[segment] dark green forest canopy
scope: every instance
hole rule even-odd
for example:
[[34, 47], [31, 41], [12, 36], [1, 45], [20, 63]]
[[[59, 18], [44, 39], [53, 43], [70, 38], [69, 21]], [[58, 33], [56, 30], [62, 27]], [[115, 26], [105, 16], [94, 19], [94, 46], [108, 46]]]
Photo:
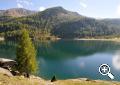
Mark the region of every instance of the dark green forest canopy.
[[[75, 12], [71, 12], [66, 10], [61, 7], [53, 7], [55, 8], [50, 8], [46, 10], [41, 12], [37, 12], [31, 15], [24, 16], [20, 17], [6, 16], [0, 16], [0, 35], [3, 36], [16, 36], [17, 33], [18, 35], [20, 30], [25, 24], [28, 29], [29, 29], [31, 36], [40, 36], [38, 35], [37, 35], [44, 31], [52, 35], [62, 38], [78, 38], [95, 37], [106, 37], [106, 39], [109, 35], [110, 39], [112, 37], [119, 37], [120, 35], [120, 20], [118, 19], [119, 20], [113, 19], [115, 20], [110, 19], [106, 19], [100, 20], [83, 16]], [[37, 32], [41, 32], [39, 33]]]

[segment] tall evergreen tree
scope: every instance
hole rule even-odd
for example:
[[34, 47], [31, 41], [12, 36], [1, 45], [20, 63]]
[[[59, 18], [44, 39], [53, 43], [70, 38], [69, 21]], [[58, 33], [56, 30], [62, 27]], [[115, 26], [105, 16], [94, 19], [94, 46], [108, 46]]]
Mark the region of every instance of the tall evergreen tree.
[[36, 54], [36, 52], [33, 44], [32, 43], [31, 39], [30, 39], [28, 31], [26, 29], [22, 29], [20, 38], [19, 39], [19, 43], [17, 47], [16, 58], [17, 64], [18, 62], [17, 68], [20, 72], [21, 73], [25, 72], [28, 73], [35, 73], [37, 69]]

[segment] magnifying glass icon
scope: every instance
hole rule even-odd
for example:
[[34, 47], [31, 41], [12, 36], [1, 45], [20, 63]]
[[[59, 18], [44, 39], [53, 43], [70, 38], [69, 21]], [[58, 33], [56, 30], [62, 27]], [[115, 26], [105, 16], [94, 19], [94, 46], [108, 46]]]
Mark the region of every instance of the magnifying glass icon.
[[114, 77], [112, 73], [110, 73], [110, 66], [106, 64], [102, 64], [101, 66], [100, 64], [99, 70], [100, 74], [105, 75], [107, 75], [110, 79], [114, 79]]

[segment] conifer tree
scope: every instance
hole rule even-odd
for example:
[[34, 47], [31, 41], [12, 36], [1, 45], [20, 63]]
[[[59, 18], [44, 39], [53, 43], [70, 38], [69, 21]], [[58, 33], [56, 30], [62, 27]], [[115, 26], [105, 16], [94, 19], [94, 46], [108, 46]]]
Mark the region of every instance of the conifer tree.
[[17, 64], [18, 62], [17, 67], [18, 71], [21, 73], [25, 72], [29, 74], [34, 73], [36, 72], [37, 68], [36, 55], [36, 51], [34, 46], [29, 36], [29, 34], [27, 30], [26, 29], [22, 29], [20, 38], [19, 39], [18, 46], [17, 47], [16, 58]]

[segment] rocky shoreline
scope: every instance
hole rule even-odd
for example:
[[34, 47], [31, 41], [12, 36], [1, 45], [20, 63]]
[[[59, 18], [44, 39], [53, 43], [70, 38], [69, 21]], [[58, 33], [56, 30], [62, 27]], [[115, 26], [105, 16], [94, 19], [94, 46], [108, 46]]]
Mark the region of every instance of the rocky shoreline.
[[114, 81], [109, 81], [97, 80], [93, 80], [86, 78], [71, 79], [63, 80], [58, 80], [54, 82], [52, 82], [49, 80], [45, 80], [39, 77], [32, 75], [28, 78], [27, 78], [23, 76], [14, 76], [9, 72], [10, 71], [3, 68], [0, 68], [0, 85], [120, 85], [120, 82]]
[[120, 82], [114, 81], [109, 81], [97, 80], [93, 80], [86, 78], [72, 79], [62, 80], [58, 80], [54, 82], [52, 82], [49, 80], [45, 80], [39, 77], [32, 75], [28, 78], [27, 78], [23, 76], [13, 76], [10, 72], [5, 69], [1, 69], [0, 67], [0, 85], [120, 85]]
[[45, 80], [39, 77], [37, 77], [33, 75], [30, 76], [30, 78], [26, 78], [23, 76], [8, 76], [4, 74], [0, 73], [0, 85], [120, 85], [120, 82], [114, 81], [110, 81], [96, 80], [90, 80], [86, 78], [72, 79], [62, 80], [58, 80], [54, 82], [52, 82], [49, 80]]
[[[0, 67], [0, 85], [120, 85], [120, 82], [115, 81], [111, 81], [97, 80], [93, 80], [86, 78], [71, 79], [63, 80], [56, 80], [53, 82], [52, 82], [49, 80], [45, 80], [39, 77], [32, 75], [31, 74], [29, 78], [24, 77], [26, 76], [21, 75], [17, 75], [15, 76], [7, 69]], [[6, 59], [0, 58], [0, 63], [5, 63], [3, 64], [8, 65], [8, 61], [9, 62], [10, 62], [9, 64], [11, 64], [11, 62], [15, 62], [14, 60]]]

